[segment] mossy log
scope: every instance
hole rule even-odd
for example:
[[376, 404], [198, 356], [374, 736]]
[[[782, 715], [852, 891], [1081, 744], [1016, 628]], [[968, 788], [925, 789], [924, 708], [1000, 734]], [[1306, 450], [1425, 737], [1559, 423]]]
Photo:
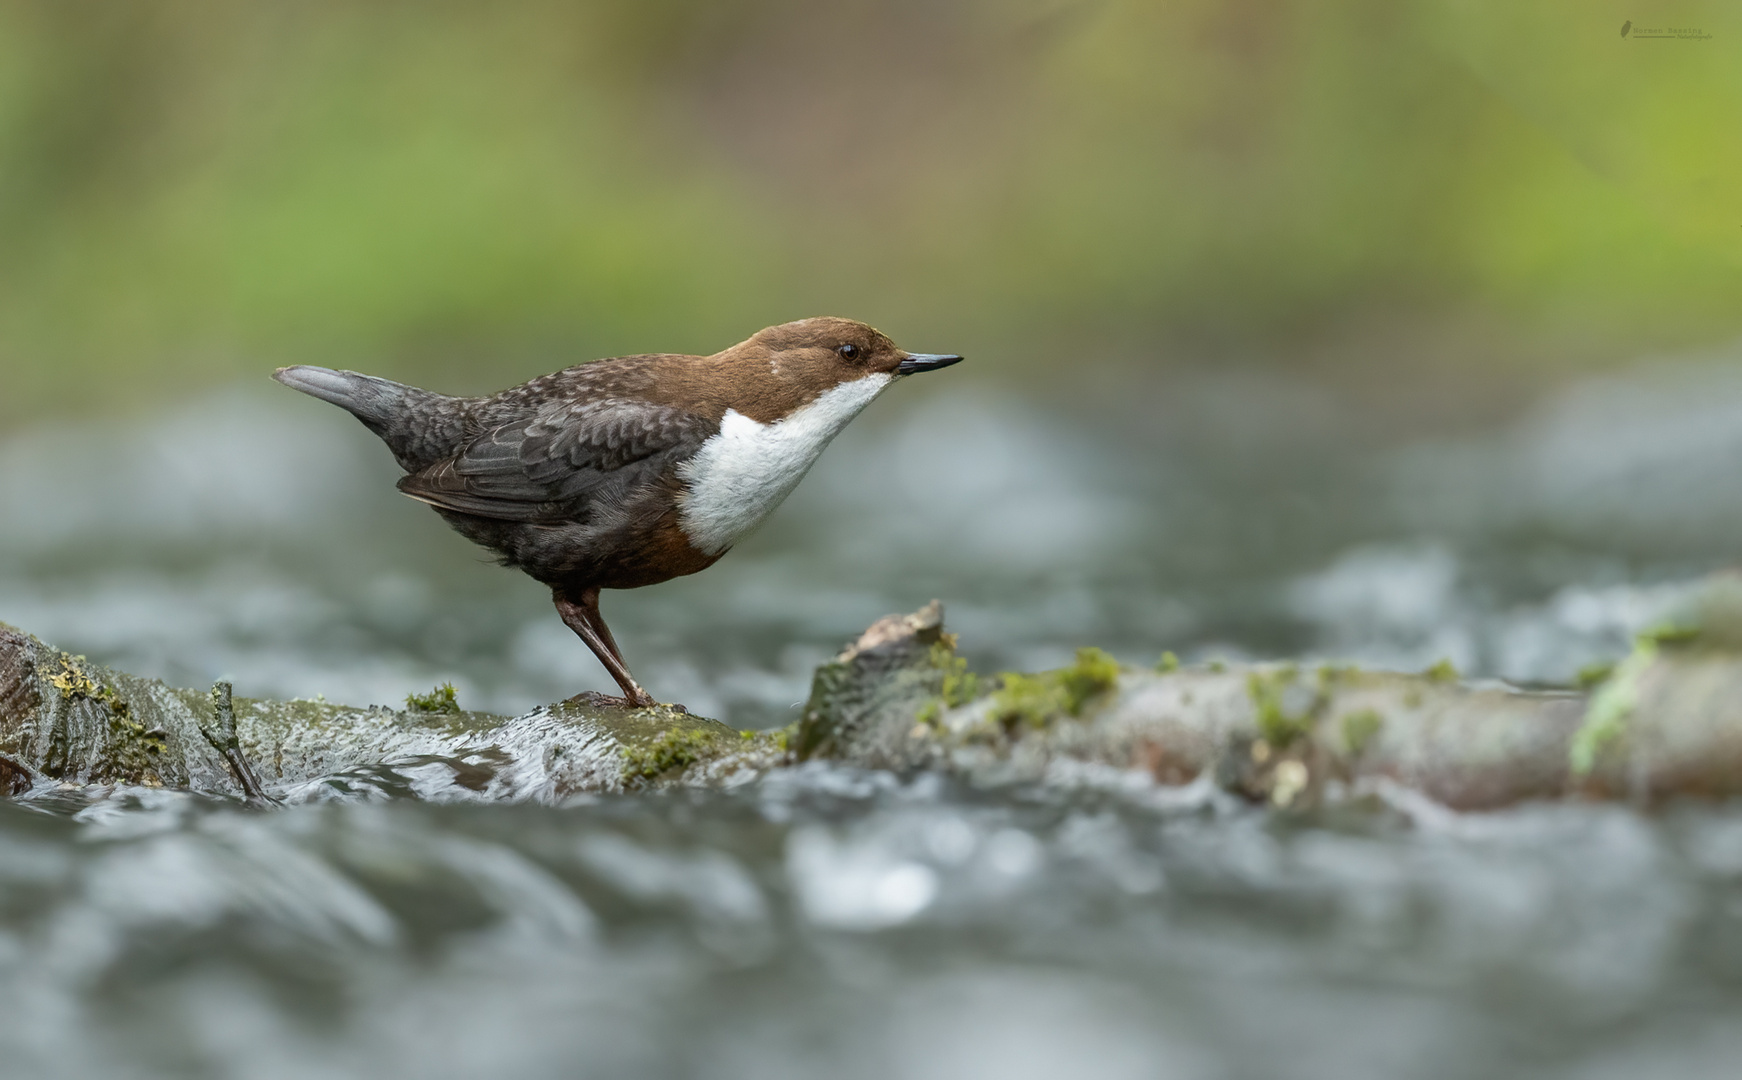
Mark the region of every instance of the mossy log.
[[1058, 778], [1088, 766], [1140, 772], [1162, 785], [1206, 780], [1255, 800], [1298, 809], [1393, 784], [1461, 809], [1493, 808], [1533, 799], [1576, 797], [1653, 801], [1684, 795], [1720, 797], [1742, 793], [1742, 580], [1721, 576], [1677, 623], [1647, 634], [1603, 682], [1586, 690], [1535, 690], [1461, 680], [1444, 665], [1419, 674], [1288, 664], [1213, 664], [1131, 669], [1090, 648], [1070, 668], [1030, 675], [975, 676], [958, 658], [936, 602], [914, 614], [883, 619], [816, 675], [803, 718], [788, 732], [745, 733], [674, 708], [627, 710], [575, 699], [511, 718], [459, 710], [439, 695], [404, 710], [344, 707], [319, 701], [235, 701], [229, 730], [219, 693], [176, 688], [95, 665], [0, 624], [0, 792], [23, 798], [121, 785], [159, 786], [246, 798], [232, 744], [259, 775], [267, 796], [282, 801], [403, 794], [435, 799], [562, 801], [577, 795], [676, 785], [727, 785], [816, 758], [901, 771], [940, 769], [984, 785]]
[[[622, 790], [696, 763], [703, 748], [730, 747], [743, 766], [782, 755], [774, 736], [746, 738], [724, 724], [667, 708], [633, 710], [594, 706], [583, 700], [559, 703], [512, 718], [451, 708], [356, 708], [312, 700], [268, 701], [235, 698], [231, 705], [235, 743], [274, 799], [297, 801], [329, 795], [405, 794], [444, 799], [561, 801], [575, 794]], [[246, 799], [248, 793], [223, 749], [219, 704], [228, 687], [208, 691], [174, 688], [73, 657], [0, 623], [0, 792], [21, 795], [115, 785], [177, 788]]]

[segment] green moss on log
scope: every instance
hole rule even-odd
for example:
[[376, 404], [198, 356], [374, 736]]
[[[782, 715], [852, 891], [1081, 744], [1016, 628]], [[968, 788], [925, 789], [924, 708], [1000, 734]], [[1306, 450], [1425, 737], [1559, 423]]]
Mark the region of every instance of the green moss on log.
[[1022, 727], [1042, 729], [1060, 717], [1081, 717], [1090, 703], [1116, 687], [1120, 669], [1117, 661], [1101, 649], [1091, 647], [1078, 650], [1075, 663], [1070, 667], [1036, 674], [1006, 673], [1000, 677], [1001, 686], [994, 694], [989, 718], [1010, 731]]
[[1660, 650], [1660, 639], [1641, 634], [1632, 653], [1615, 668], [1609, 678], [1598, 687], [1589, 700], [1583, 723], [1569, 746], [1569, 765], [1574, 776], [1583, 777], [1589, 775], [1605, 751], [1620, 740], [1637, 705], [1640, 679], [1656, 660]]
[[451, 714], [461, 712], [457, 699], [457, 692], [451, 682], [444, 682], [425, 694], [412, 693], [406, 697], [406, 708], [417, 712]]
[[1324, 681], [1313, 691], [1304, 706], [1290, 711], [1287, 699], [1299, 683], [1299, 668], [1295, 665], [1289, 664], [1272, 670], [1251, 672], [1247, 677], [1246, 686], [1248, 696], [1254, 708], [1256, 724], [1261, 738], [1272, 747], [1284, 750], [1297, 739], [1310, 734], [1328, 699]]
[[1339, 726], [1345, 752], [1351, 757], [1358, 757], [1381, 731], [1384, 723], [1383, 717], [1377, 710], [1369, 708], [1349, 713], [1341, 718]]
[[712, 735], [693, 729], [667, 731], [647, 744], [626, 746], [621, 750], [625, 780], [654, 780], [673, 770], [686, 768], [708, 756], [716, 747], [716, 739]]
[[1423, 674], [1430, 682], [1439, 683], [1452, 683], [1457, 682], [1460, 676], [1458, 670], [1449, 658], [1442, 658], [1426, 670]]

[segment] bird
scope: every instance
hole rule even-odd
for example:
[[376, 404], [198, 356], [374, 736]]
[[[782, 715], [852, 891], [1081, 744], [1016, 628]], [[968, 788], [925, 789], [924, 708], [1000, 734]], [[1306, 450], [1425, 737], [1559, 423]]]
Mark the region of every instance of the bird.
[[658, 703], [634, 678], [599, 610], [600, 590], [634, 589], [699, 572], [716, 562], [774, 511], [843, 428], [884, 391], [907, 376], [952, 366], [963, 356], [907, 352], [866, 323], [838, 317], [817, 317], [771, 326], [714, 355], [636, 354], [578, 364], [486, 397], [453, 397], [374, 376], [310, 365], [285, 366], [273, 373], [278, 382], [347, 410], [385, 443], [404, 472], [397, 489], [430, 506], [458, 532], [548, 587], [561, 620], [587, 645], [622, 691], [621, 697], [585, 694], [594, 705], [646, 708]]

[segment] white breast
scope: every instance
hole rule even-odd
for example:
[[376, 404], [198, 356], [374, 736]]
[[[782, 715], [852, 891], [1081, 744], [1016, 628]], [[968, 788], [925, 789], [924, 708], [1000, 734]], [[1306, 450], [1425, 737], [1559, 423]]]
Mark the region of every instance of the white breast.
[[709, 555], [720, 553], [754, 529], [796, 486], [832, 439], [892, 382], [893, 375], [877, 374], [839, 384], [778, 422], [765, 425], [728, 409], [718, 433], [706, 441], [693, 457], [679, 466], [679, 474], [688, 486], [680, 513], [680, 523], [695, 548]]

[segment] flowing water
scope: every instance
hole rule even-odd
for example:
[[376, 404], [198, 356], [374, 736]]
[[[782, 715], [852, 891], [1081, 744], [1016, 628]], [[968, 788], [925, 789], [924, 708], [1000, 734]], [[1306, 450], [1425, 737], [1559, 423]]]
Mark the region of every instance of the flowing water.
[[[160, 790], [115, 790], [0, 807], [0, 1050], [12, 1076], [701, 1076], [1516, 1077], [1729, 1076], [1742, 1051], [1742, 811], [1541, 805], [1488, 815], [1453, 815], [1402, 792], [1311, 818], [1274, 816], [1197, 785], [1175, 790], [1093, 769], [1037, 787], [991, 790], [814, 765], [727, 792], [587, 799], [566, 807], [445, 805], [358, 796], [263, 813]], [[815, 665], [875, 617], [941, 596], [976, 668], [1045, 667], [1092, 643], [1136, 664], [1158, 657], [1323, 656], [1412, 669], [1449, 657], [1464, 672], [1528, 683], [1569, 683], [1582, 666], [1608, 658], [1742, 547], [1742, 367], [1717, 354], [1570, 385], [1505, 420], [1400, 435], [1333, 392], [1276, 378], [1194, 378], [1072, 414], [968, 382], [891, 395], [841, 438], [771, 526], [704, 576], [607, 598], [606, 612], [640, 678], [657, 694], [745, 728], [789, 723]], [[464, 706], [508, 712], [608, 682], [532, 583], [494, 567], [421, 508], [393, 495], [391, 461], [350, 418], [270, 387], [222, 393], [165, 416], [46, 425], [0, 441], [0, 618], [107, 663], [192, 686], [230, 677], [241, 694], [387, 703], [451, 679]]]

